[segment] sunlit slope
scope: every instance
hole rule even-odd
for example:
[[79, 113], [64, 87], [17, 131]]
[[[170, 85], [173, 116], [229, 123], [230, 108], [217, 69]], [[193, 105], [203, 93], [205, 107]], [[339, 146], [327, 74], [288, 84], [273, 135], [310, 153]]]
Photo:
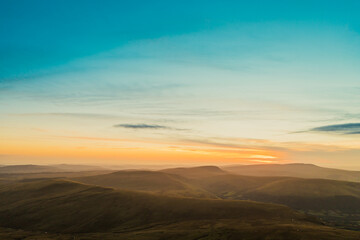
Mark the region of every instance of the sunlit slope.
[[172, 196], [194, 197], [201, 198], [216, 198], [216, 196], [197, 186], [192, 184], [186, 179], [180, 176], [163, 172], [149, 171], [119, 171], [114, 173], [78, 178], [73, 178], [73, 180], [88, 184], [106, 187], [110, 187], [118, 189], [122, 189], [142, 191]]
[[4, 227], [20, 228], [24, 229], [59, 232], [92, 232], [141, 228], [160, 223], [164, 224], [177, 223], [182, 221], [199, 220], [233, 219], [247, 221], [259, 219], [271, 221], [297, 222], [312, 224], [312, 220], [302, 214], [295, 212], [284, 206], [244, 201], [213, 200], [205, 199], [177, 198], [127, 191], [117, 191], [112, 189], [92, 186], [61, 180], [47, 180], [45, 181], [35, 181], [1, 186], [0, 193], [0, 225]]
[[327, 168], [320, 167], [312, 164], [261, 164], [257, 165], [247, 165], [231, 166], [223, 167], [223, 169], [233, 173], [241, 175], [260, 176], [285, 176], [305, 178], [316, 178], [337, 180], [348, 181], [360, 182], [360, 171], [349, 171], [337, 169]]

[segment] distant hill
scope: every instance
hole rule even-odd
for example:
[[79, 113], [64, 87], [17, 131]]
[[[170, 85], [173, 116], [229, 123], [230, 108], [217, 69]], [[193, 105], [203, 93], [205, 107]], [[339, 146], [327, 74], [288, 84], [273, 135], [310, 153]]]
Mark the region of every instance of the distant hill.
[[78, 177], [91, 176], [109, 173], [114, 172], [110, 170], [99, 170], [97, 171], [90, 171], [70, 172], [49, 172], [19, 173], [0, 173], [0, 182], [1, 180], [2, 179], [8, 181], [13, 181], [25, 179], [30, 179], [51, 178], [74, 178]]
[[62, 170], [58, 168], [51, 166], [33, 165], [9, 165], [7, 166], [1, 166], [0, 169], [0, 173], [12, 174], [15, 173], [30, 173], [49, 172], [57, 172]]
[[71, 172], [90, 171], [94, 171], [107, 170], [103, 168], [95, 166], [81, 165], [80, 165], [79, 165], [57, 164], [59, 165], [10, 165], [0, 166], [0, 173], [7, 174], [31, 173], [42, 173], [61, 172]]
[[[272, 239], [325, 239], [329, 240], [336, 239], [360, 239], [360, 233], [331, 228], [322, 225], [316, 220], [294, 211], [284, 206], [246, 201], [213, 200], [205, 199], [178, 198], [128, 191], [119, 191], [111, 189], [81, 184], [74, 182], [62, 180], [46, 180], [44, 181], [30, 181], [14, 183], [0, 186], [0, 226], [7, 228], [18, 228], [30, 231], [49, 232], [49, 237], [56, 233], [61, 233], [65, 234], [70, 233], [94, 233], [87, 235], [86, 239], [207, 239], [263, 239], [267, 238]], [[12, 234], [12, 229], [5, 229], [6, 237]], [[20, 236], [27, 232], [17, 232]]]
[[141, 191], [149, 192], [172, 196], [194, 197], [201, 198], [216, 198], [216, 196], [196, 186], [189, 184], [188, 180], [180, 176], [163, 172], [151, 171], [124, 171], [126, 170], [107, 174], [76, 178], [71, 178], [74, 180], [83, 183], [119, 189], [123, 189]]
[[161, 172], [164, 172], [178, 175], [189, 178], [202, 178], [204, 177], [218, 175], [227, 174], [227, 172], [223, 170], [216, 166], [199, 166], [199, 167], [179, 168], [172, 168], [161, 170]]
[[54, 167], [55, 167], [58, 169], [60, 169], [67, 172], [72, 172], [89, 171], [103, 171], [110, 170], [110, 169], [98, 166], [87, 165], [83, 165], [65, 164], [57, 164], [53, 165], [48, 165]]
[[287, 176], [305, 178], [316, 178], [338, 180], [347, 181], [360, 182], [360, 171], [351, 171], [320, 167], [312, 164], [261, 164], [257, 165], [251, 165], [225, 166], [221, 168], [232, 173], [241, 175], [258, 176]]

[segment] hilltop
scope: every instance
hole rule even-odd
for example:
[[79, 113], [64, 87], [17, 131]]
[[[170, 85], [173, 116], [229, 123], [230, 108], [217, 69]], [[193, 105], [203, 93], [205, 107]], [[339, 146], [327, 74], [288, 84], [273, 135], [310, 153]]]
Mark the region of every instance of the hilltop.
[[183, 168], [185, 167], [179, 168], [170, 168], [162, 170], [160, 171], [163, 172], [179, 175], [188, 178], [200, 178], [210, 176], [215, 176], [225, 174], [227, 174], [227, 172], [216, 166], [198, 166], [200, 167], [195, 167]]

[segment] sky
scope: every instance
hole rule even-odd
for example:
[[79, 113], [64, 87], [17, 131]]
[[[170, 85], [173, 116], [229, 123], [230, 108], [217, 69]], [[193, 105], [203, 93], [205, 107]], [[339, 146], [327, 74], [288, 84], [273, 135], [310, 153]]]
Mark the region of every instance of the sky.
[[203, 165], [313, 163], [321, 166], [355, 170], [360, 170], [360, 30], [360, 1], [295, 1], [109, 1], [77, 1], [59, 0], [49, 1], [1, 0], [0, 8], [0, 164], [45, 164], [66, 163], [108, 165], [135, 164]]

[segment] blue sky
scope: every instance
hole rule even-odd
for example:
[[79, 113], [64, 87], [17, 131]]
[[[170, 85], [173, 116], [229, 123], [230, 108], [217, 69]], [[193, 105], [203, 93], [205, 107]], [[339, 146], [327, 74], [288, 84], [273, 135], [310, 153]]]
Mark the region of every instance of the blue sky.
[[359, 17], [357, 13], [360, 6], [358, 1], [288, 1], [215, 1], [184, 1], [180, 3], [172, 1], [41, 1], [5, 1], [1, 3], [0, 21], [2, 78], [16, 77], [20, 74], [29, 74], [66, 63], [75, 59], [95, 54], [128, 44], [133, 41], [180, 35], [203, 31], [207, 31], [238, 24], [254, 23], [275, 22], [287, 24], [292, 23], [303, 23], [310, 26], [320, 24], [331, 26], [343, 26], [355, 32], [359, 31]]
[[[71, 149], [85, 149], [100, 145], [111, 157], [106, 161], [110, 163], [158, 163], [157, 158], [168, 156], [168, 163], [180, 164], [184, 162], [168, 152], [175, 146], [183, 152], [199, 151], [201, 161], [194, 156], [187, 163], [212, 163], [216, 164], [274, 162], [310, 162], [322, 165], [346, 168], [360, 168], [357, 158], [360, 142], [356, 134], [359, 120], [360, 60], [360, 3], [355, 1], [181, 1], [35, 1], [2, 1], [0, 9], [0, 123], [4, 134], [1, 140], [7, 144], [1, 151], [3, 162], [30, 162], [40, 155], [47, 161], [58, 161], [56, 149], [60, 146], [70, 153], [61, 157], [62, 161], [99, 161], [101, 154], [93, 158], [86, 151], [74, 153]], [[54, 149], [44, 154], [25, 151], [29, 138], [39, 147]], [[138, 149], [132, 153], [112, 152], [108, 149]], [[120, 143], [103, 139], [127, 138], [128, 143]], [[244, 148], [264, 153], [246, 155]], [[352, 131], [339, 131], [337, 125], [344, 125]], [[156, 151], [153, 158], [144, 157], [149, 150]], [[331, 131], [316, 131], [330, 125]], [[97, 139], [93, 144], [82, 139]], [[113, 126], [136, 126], [131, 128]]]

